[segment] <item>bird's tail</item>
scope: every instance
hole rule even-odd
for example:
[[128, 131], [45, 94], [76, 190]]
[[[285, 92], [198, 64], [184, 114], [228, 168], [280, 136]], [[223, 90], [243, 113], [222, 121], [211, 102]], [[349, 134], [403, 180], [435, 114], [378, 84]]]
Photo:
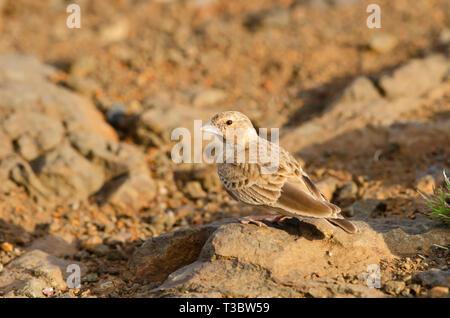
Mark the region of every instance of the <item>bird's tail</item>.
[[348, 233], [353, 234], [358, 233], [359, 231], [357, 227], [351, 222], [347, 220], [342, 218], [343, 219], [327, 219], [327, 221], [328, 221], [334, 225], [335, 225], [341, 228]]

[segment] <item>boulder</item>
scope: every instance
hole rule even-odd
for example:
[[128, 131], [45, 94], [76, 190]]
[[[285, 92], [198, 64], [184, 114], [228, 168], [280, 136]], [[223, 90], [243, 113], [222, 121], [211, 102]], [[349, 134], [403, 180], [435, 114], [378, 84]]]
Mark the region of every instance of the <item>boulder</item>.
[[[368, 145], [377, 147], [381, 144], [386, 144], [395, 142], [413, 149], [415, 145], [426, 144], [431, 140], [435, 143], [448, 142], [450, 136], [448, 132], [449, 122], [444, 118], [440, 121], [429, 123], [417, 122], [417, 118], [413, 114], [420, 111], [425, 103], [438, 99], [445, 94], [446, 86], [443, 82], [445, 75], [449, 69], [449, 60], [441, 55], [432, 55], [422, 59], [413, 60], [395, 69], [391, 72], [383, 75], [378, 79], [378, 89], [372, 81], [365, 77], [358, 77], [344, 89], [342, 93], [332, 102], [322, 115], [312, 119], [291, 130], [285, 130], [285, 135], [280, 138], [280, 144], [290, 152], [312, 152], [321, 144], [330, 151], [346, 148], [348, 144], [353, 144], [355, 139], [362, 140], [366, 143], [365, 147], [353, 147], [352, 152], [355, 156], [369, 151], [373, 154], [374, 150]], [[439, 140], [434, 140], [435, 134]]]
[[73, 257], [77, 251], [75, 241], [73, 238], [64, 238], [58, 235], [54, 234], [49, 234], [35, 240], [27, 249], [27, 251], [39, 250], [49, 254], [56, 257]]
[[216, 113], [220, 111], [219, 109], [214, 110], [209, 107], [207, 111], [179, 104], [175, 105], [166, 105], [163, 107], [152, 108], [145, 111], [139, 118], [135, 129], [137, 137], [141, 143], [153, 146], [161, 146], [171, 141], [171, 137], [172, 131], [176, 128], [185, 128], [189, 130], [193, 139], [194, 120], [202, 120], [204, 124]]
[[[60, 204], [80, 202], [102, 189], [109, 190], [107, 196], [113, 198], [113, 205], [117, 206], [118, 201], [130, 208], [140, 209], [153, 199], [155, 192], [145, 156], [138, 148], [118, 141], [118, 137], [113, 128], [106, 123], [102, 115], [90, 100], [63, 87], [53, 84], [50, 78], [57, 73], [56, 69], [41, 63], [33, 57], [14, 54], [5, 54], [0, 56], [0, 176], [11, 181], [3, 183], [0, 190], [5, 193], [15, 186], [24, 186], [33, 199], [40, 202], [44, 200], [49, 204]], [[114, 196], [112, 192], [119, 189], [120, 193]]]
[[145, 174], [132, 174], [130, 175], [125, 175], [115, 179], [105, 184], [101, 191], [97, 196], [102, 202], [106, 202], [116, 209], [122, 211], [127, 210], [138, 211], [149, 206], [156, 194], [156, 185], [152, 178]]
[[16, 143], [18, 153], [25, 159], [29, 161], [34, 159], [43, 153], [56, 147], [64, 139], [64, 128], [60, 122], [47, 116], [37, 112], [16, 112], [4, 122], [3, 127], [9, 137]]
[[42, 184], [52, 192], [54, 196], [67, 202], [78, 202], [85, 199], [90, 195], [96, 192], [102, 187], [104, 180], [104, 173], [101, 168], [91, 163], [77, 152], [67, 143], [56, 149], [46, 153], [32, 162], [32, 166], [34, 171]]
[[[427, 231], [414, 234], [401, 230], [376, 230], [365, 221], [355, 221], [361, 232], [351, 236], [327, 221], [318, 219], [306, 219], [300, 220], [292, 218], [284, 220], [279, 226], [260, 227], [250, 224], [240, 224], [234, 219], [228, 219], [203, 226], [179, 230], [150, 239], [134, 254], [129, 263], [129, 278], [139, 282], [158, 283], [159, 287], [148, 291], [148, 296], [194, 297], [213, 294], [222, 297], [367, 297], [387, 296], [380, 290], [369, 288], [366, 283], [372, 266], [381, 262], [393, 260], [399, 256], [415, 254], [418, 248], [427, 249], [433, 243], [448, 244], [448, 229], [441, 228], [435, 223], [427, 227]], [[347, 281], [342, 277], [353, 278]], [[410, 240], [415, 249], [411, 249]]]
[[382, 98], [382, 97], [373, 82], [368, 78], [364, 76], [359, 76], [352, 81], [339, 95], [334, 101], [333, 104], [337, 104], [353, 102], [368, 102], [376, 100]]
[[43, 297], [43, 295], [37, 291], [45, 287], [52, 287], [59, 290], [63, 290], [67, 288], [66, 281], [69, 276], [72, 272], [67, 271], [69, 265], [74, 264], [80, 266], [80, 275], [86, 274], [86, 268], [81, 264], [77, 262], [61, 259], [48, 254], [40, 250], [36, 249], [27, 252], [9, 263], [0, 274], [0, 295], [11, 294], [33, 297]]
[[394, 70], [392, 73], [382, 76], [379, 81], [380, 86], [389, 98], [396, 98], [404, 96], [419, 96], [426, 92], [441, 82], [449, 70], [450, 65], [447, 59], [441, 55], [433, 55], [423, 59], [414, 59], [408, 62], [404, 65]]

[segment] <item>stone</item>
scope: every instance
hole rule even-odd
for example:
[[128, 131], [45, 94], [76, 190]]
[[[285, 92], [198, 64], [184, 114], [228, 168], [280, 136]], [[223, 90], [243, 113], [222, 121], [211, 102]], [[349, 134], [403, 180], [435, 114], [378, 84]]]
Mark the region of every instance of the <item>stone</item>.
[[97, 61], [95, 57], [91, 56], [82, 56], [78, 58], [72, 63], [72, 64], [70, 68], [70, 74], [75, 77], [84, 77], [90, 73], [91, 72], [95, 70], [97, 63]]
[[115, 103], [107, 110], [106, 115], [107, 122], [115, 127], [120, 127], [121, 122], [123, 121], [126, 116], [126, 106], [122, 104], [118, 103]]
[[[134, 277], [151, 281], [162, 281], [172, 271], [177, 268], [160, 287], [151, 292], [153, 296], [169, 295], [186, 292], [218, 292], [224, 296], [241, 297], [299, 297], [308, 293], [311, 288], [326, 288], [327, 284], [310, 283], [309, 277], [319, 268], [324, 270], [321, 279], [326, 281], [343, 271], [358, 274], [365, 271], [366, 266], [370, 263], [377, 263], [379, 259], [392, 257], [380, 236], [362, 224], [358, 224], [363, 230], [360, 237], [350, 237], [324, 220], [303, 220], [303, 222], [293, 219], [284, 221], [283, 229], [242, 225], [230, 219], [220, 223], [168, 233], [147, 242], [139, 249], [130, 261], [129, 268]], [[330, 249], [333, 266], [328, 265], [329, 259], [323, 257]], [[363, 287], [361, 294], [378, 293]], [[351, 262], [348, 255], [354, 255], [359, 261]], [[286, 288], [287, 284], [296, 288]], [[184, 242], [189, 243], [182, 248]], [[352, 253], [348, 253], [347, 249], [351, 249]], [[342, 295], [342, 291], [335, 294]], [[165, 264], [164, 268], [159, 264]]]
[[118, 140], [117, 135], [111, 126], [107, 125], [102, 115], [90, 100], [65, 88], [56, 85], [49, 81], [49, 76], [55, 72], [52, 67], [38, 63], [36, 59], [27, 56], [15, 55], [0, 55], [0, 106], [0, 123], [10, 115], [17, 114], [39, 113], [66, 124], [69, 131], [80, 130], [93, 132], [112, 140]]
[[94, 292], [99, 293], [110, 293], [120, 288], [124, 285], [123, 281], [119, 279], [114, 279], [112, 280], [105, 280], [99, 281], [94, 289]]
[[347, 216], [351, 217], [355, 217], [357, 219], [363, 219], [370, 218], [374, 212], [382, 210], [383, 205], [383, 201], [375, 199], [367, 199], [363, 200], [359, 200], [355, 202], [351, 205], [343, 210]]
[[[391, 260], [399, 256], [416, 255], [418, 249], [426, 250], [433, 244], [446, 245], [449, 237], [448, 230], [440, 224], [428, 218], [413, 220], [399, 220], [395, 218], [373, 219], [359, 216], [364, 221], [352, 220], [360, 229], [360, 234], [350, 235], [322, 219], [301, 219], [289, 218], [284, 220], [277, 226], [261, 227], [240, 224], [234, 219], [227, 219], [207, 225], [175, 231], [152, 238], [141, 246], [132, 257], [128, 265], [128, 278], [141, 282], [154, 283], [160, 285], [146, 294], [155, 297], [168, 296], [177, 297], [182, 294], [208, 294], [213, 292], [225, 297], [341, 297], [350, 295], [360, 297], [386, 297], [380, 290], [372, 289], [357, 282], [366, 280], [367, 266]], [[407, 289], [404, 281], [387, 283], [384, 289], [389, 294], [408, 294], [411, 286]], [[358, 277], [358, 279], [336, 285], [336, 277]], [[375, 207], [380, 203], [375, 199], [371, 206]]]
[[420, 293], [421, 287], [420, 285], [416, 284], [412, 284], [408, 286], [411, 291], [416, 295], [418, 295]]
[[433, 298], [449, 298], [450, 296], [449, 292], [449, 288], [447, 287], [435, 286], [437, 287], [433, 287], [429, 292], [429, 296]]
[[103, 239], [99, 236], [91, 236], [81, 242], [80, 247], [87, 250], [93, 252], [97, 246], [103, 243]]
[[193, 100], [193, 102], [194, 106], [199, 107], [203, 107], [219, 103], [223, 101], [226, 97], [227, 95], [223, 90], [214, 88], [210, 88], [208, 89], [200, 90], [195, 96]]
[[42, 290], [42, 294], [48, 297], [50, 297], [54, 295], [54, 291], [52, 287], [47, 287], [43, 289]]
[[91, 195], [96, 192], [102, 187], [104, 180], [104, 173], [101, 168], [94, 165], [82, 156], [66, 143], [54, 150], [50, 151], [33, 161], [32, 166], [34, 171], [42, 184], [44, 184], [56, 197], [69, 203], [81, 201], [86, 199]]
[[375, 35], [370, 38], [369, 45], [370, 49], [374, 51], [382, 54], [387, 53], [391, 51], [397, 46], [398, 42], [397, 38], [391, 34], [385, 33], [376, 33]]
[[136, 174], [129, 176], [127, 175], [116, 179], [106, 184], [101, 195], [97, 196], [99, 198], [119, 210], [126, 210], [139, 211], [149, 206], [156, 195], [156, 186], [152, 178], [145, 174]]
[[379, 81], [380, 86], [388, 97], [392, 98], [396, 98], [404, 96], [417, 96], [421, 95], [440, 83], [449, 70], [449, 62], [441, 55], [433, 55], [423, 59], [414, 59], [393, 71], [392, 74], [387, 74], [381, 77]]
[[49, 199], [53, 199], [53, 195], [50, 190], [43, 185], [37, 176], [36, 176], [28, 162], [27, 162], [17, 155], [15, 154], [11, 156], [0, 162], [0, 172], [6, 174], [16, 185], [24, 186], [33, 198], [37, 199], [41, 203], [43, 198]]
[[191, 181], [186, 184], [185, 189], [186, 192], [190, 197], [195, 199], [202, 198], [206, 197], [206, 192], [202, 189], [201, 184], [197, 181]]
[[114, 42], [123, 40], [128, 36], [129, 28], [129, 23], [127, 19], [123, 18], [122, 19], [118, 19], [112, 20], [115, 22], [102, 26], [100, 29], [100, 39], [106, 42]]
[[394, 281], [392, 280], [385, 283], [384, 289], [386, 292], [387, 293], [393, 295], [399, 295], [405, 288], [405, 283], [401, 281]]
[[253, 32], [258, 30], [264, 27], [267, 28], [280, 28], [288, 26], [291, 22], [290, 11], [286, 9], [278, 9], [261, 11], [250, 14], [246, 17], [243, 24], [248, 29]]
[[14, 151], [11, 139], [2, 131], [0, 131], [0, 160], [6, 157], [14, 152]]
[[333, 102], [333, 105], [342, 103], [363, 102], [368, 102], [376, 100], [382, 98], [382, 97], [373, 82], [368, 78], [364, 76], [359, 76], [352, 81], [339, 95]]
[[[152, 238], [146, 242], [138, 249], [130, 260], [128, 267], [137, 281], [164, 281], [168, 275], [177, 269], [189, 264], [195, 261], [200, 253], [201, 249], [211, 233], [219, 226], [216, 222], [212, 224], [196, 228], [191, 228], [168, 233]], [[180, 250], [185, 250], [181, 254]]]
[[437, 286], [450, 287], [450, 270], [443, 271], [443, 270], [436, 269], [432, 269], [427, 271], [418, 273], [413, 276], [413, 280], [420, 283], [421, 285], [429, 288]]
[[269, 11], [264, 15], [262, 23], [263, 23], [265, 27], [284, 27], [289, 25], [291, 20], [290, 15], [290, 11], [286, 9], [274, 9], [276, 10], [271, 10]]
[[[113, 128], [106, 123], [103, 117], [90, 100], [63, 87], [54, 84], [49, 78], [56, 73], [54, 68], [40, 63], [36, 59], [27, 56], [2, 54], [0, 60], [0, 123], [3, 129], [0, 135], [0, 174], [10, 180], [1, 184], [1, 192], [7, 192], [16, 186], [24, 186], [32, 198], [38, 202], [47, 204], [78, 203], [97, 193], [107, 183], [114, 179], [127, 176], [127, 186], [134, 187], [141, 196], [147, 196], [150, 201], [153, 194], [148, 190], [152, 183], [145, 156], [140, 150], [131, 145], [118, 142], [118, 137]], [[68, 82], [84, 78], [93, 68], [88, 58], [74, 62]], [[140, 193], [138, 187], [142, 185], [146, 185]]]
[[94, 80], [93, 79], [84, 77], [71, 75], [66, 81], [67, 86], [77, 92], [78, 92], [87, 97], [90, 98], [101, 88], [99, 84]]
[[90, 273], [86, 275], [82, 278], [82, 282], [94, 282], [98, 281], [99, 278], [97, 273]]
[[355, 182], [351, 181], [343, 185], [343, 187], [339, 189], [336, 200], [337, 199], [339, 201], [342, 206], [346, 206], [350, 204], [356, 200], [356, 198], [358, 191], [358, 187]]
[[309, 1], [301, 2], [301, 5], [305, 5], [310, 6], [314, 8], [321, 9], [328, 9], [331, 7], [343, 7], [357, 3], [361, 1], [362, 0], [307, 0]]
[[440, 44], [445, 45], [450, 43], [450, 29], [447, 28], [447, 29], [442, 30], [440, 34], [439, 35], [439, 40]]
[[119, 244], [123, 245], [128, 241], [130, 240], [132, 236], [131, 233], [125, 232], [119, 232], [121, 233], [114, 234], [108, 237], [106, 243], [109, 245], [115, 245]]
[[[285, 148], [292, 153], [318, 151], [318, 145], [327, 144], [326, 150], [330, 151], [342, 149], [344, 143], [348, 148], [348, 144], [354, 142], [354, 138], [363, 138], [368, 143], [376, 144], [381, 143], [386, 143], [386, 139], [383, 135], [372, 133], [366, 129], [367, 125], [382, 127], [387, 127], [395, 123], [399, 123], [407, 121], [403, 115], [422, 106], [421, 99], [405, 97], [389, 101], [385, 99], [380, 99], [369, 102], [355, 102], [334, 104], [330, 109], [321, 116], [312, 119], [299, 126], [280, 138], [280, 144]], [[368, 147], [353, 147], [354, 156], [368, 152]], [[339, 137], [337, 142], [330, 143]], [[308, 139], [303, 137], [308, 135]]]
[[333, 198], [334, 193], [337, 189], [340, 182], [335, 178], [333, 177], [327, 177], [323, 179], [322, 179], [317, 182], [316, 181], [316, 185], [323, 194], [330, 200]]
[[19, 286], [15, 292], [16, 295], [29, 297], [32, 298], [41, 298], [45, 296], [42, 292], [47, 286], [45, 282], [41, 280], [35, 278], [31, 278], [24, 281], [21, 286]]
[[33, 160], [41, 154], [54, 148], [62, 142], [64, 131], [63, 127], [60, 122], [42, 114], [35, 112], [29, 112], [25, 113], [17, 112], [8, 118], [3, 124], [4, 130], [12, 140], [16, 142], [18, 152], [27, 160]]
[[[425, 93], [431, 94], [436, 90], [441, 90], [443, 78], [448, 71], [448, 59], [441, 55], [432, 55], [422, 59], [412, 60], [389, 73], [381, 76], [378, 80], [379, 90], [386, 96], [377, 97], [373, 87], [369, 90], [373, 92], [374, 96], [365, 101], [355, 101], [350, 97], [344, 98], [341, 103], [338, 97], [321, 115], [313, 118], [292, 129], [280, 138], [280, 144], [287, 150], [295, 154], [306, 154], [310, 156], [322, 155], [323, 152], [336, 153], [348, 148], [356, 139], [365, 141], [365, 147], [351, 147], [351, 152], [353, 157], [373, 155], [381, 145], [395, 144], [402, 149], [413, 149], [431, 142], [439, 144], [448, 142], [449, 121], [445, 120], [429, 123], [419, 123], [409, 117], [415, 111], [420, 111], [429, 98]], [[360, 81], [362, 87], [371, 86], [368, 79]], [[355, 96], [350, 85], [348, 96]]]
[[93, 253], [98, 256], [104, 256], [108, 254], [109, 252], [109, 247], [107, 245], [101, 244], [94, 248]]
[[37, 249], [36, 250], [28, 251], [11, 261], [0, 274], [0, 293], [5, 294], [13, 290], [20, 289], [25, 285], [27, 285], [26, 281], [30, 279], [35, 279], [43, 282], [41, 283], [32, 280], [32, 286], [38, 286], [43, 288], [48, 287], [53, 287], [59, 290], [67, 289], [66, 280], [71, 273], [66, 271], [69, 265], [74, 264], [79, 265], [81, 274], [85, 273], [86, 269], [83, 265], [77, 262], [57, 258]]
[[13, 245], [7, 242], [3, 242], [1, 246], [1, 250], [5, 252], [9, 252], [13, 251], [14, 248]]
[[75, 255], [77, 251], [75, 244], [75, 240], [72, 238], [67, 239], [55, 234], [50, 234], [34, 240], [32, 244], [25, 251], [39, 250], [43, 251], [53, 256], [58, 257], [64, 257], [68, 256], [70, 257]]
[[436, 183], [434, 177], [431, 175], [427, 174], [427, 175], [417, 178], [415, 186], [417, 190], [424, 194], [431, 194], [433, 193], [435, 188], [436, 188]]
[[27, 55], [11, 53], [6, 53], [1, 55], [0, 56], [0, 73], [4, 76], [9, 79], [18, 80], [26, 80], [30, 79], [33, 80], [38, 79], [47, 78], [56, 72], [56, 68], [40, 63], [36, 57]]
[[393, 218], [391, 220], [387, 219], [384, 223], [376, 219], [370, 220], [371, 226], [384, 232], [384, 239], [392, 252], [400, 256], [410, 256], [415, 254], [419, 251], [427, 250], [432, 244], [446, 245], [450, 243], [450, 238], [448, 230], [439, 226], [436, 221], [430, 221], [431, 224], [435, 224], [435, 226], [421, 231], [420, 228], [427, 228], [427, 225], [423, 224], [415, 224], [414, 220], [402, 222]]
[[127, 174], [132, 174], [136, 173], [149, 174], [149, 172], [144, 154], [135, 147], [134, 146], [110, 140], [96, 134], [81, 131], [79, 132], [74, 132], [69, 135], [69, 139], [71, 144], [78, 152], [92, 163], [101, 168], [105, 175], [105, 179], [108, 180], [123, 176]]
[[199, 109], [184, 105], [176, 104], [165, 107], [151, 108], [145, 111], [139, 116], [135, 129], [135, 133], [139, 141], [145, 145], [161, 146], [171, 141], [171, 135], [174, 129], [179, 128], [184, 128], [188, 129], [191, 135], [191, 139], [193, 136], [194, 120], [201, 120], [205, 122], [209, 121], [211, 116], [215, 113], [214, 107], [208, 108], [208, 112], [205, 112]]

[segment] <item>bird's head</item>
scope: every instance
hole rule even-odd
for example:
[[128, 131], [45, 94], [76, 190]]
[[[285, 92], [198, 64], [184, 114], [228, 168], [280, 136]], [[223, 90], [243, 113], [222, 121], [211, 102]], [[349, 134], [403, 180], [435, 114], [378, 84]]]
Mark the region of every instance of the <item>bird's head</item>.
[[237, 141], [246, 143], [252, 138], [257, 137], [257, 133], [253, 125], [248, 117], [241, 113], [236, 111], [226, 111], [217, 114], [212, 117], [211, 121], [207, 123], [202, 127], [202, 131], [210, 133], [222, 138], [224, 142], [230, 142]]

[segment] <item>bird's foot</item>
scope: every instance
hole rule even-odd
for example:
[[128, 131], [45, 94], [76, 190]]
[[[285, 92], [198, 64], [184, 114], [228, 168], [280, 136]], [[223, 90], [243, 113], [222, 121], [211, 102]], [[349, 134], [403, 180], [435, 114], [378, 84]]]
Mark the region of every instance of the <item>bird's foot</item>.
[[251, 216], [243, 217], [238, 219], [240, 223], [245, 224], [254, 224], [260, 227], [265, 227], [269, 226], [266, 224], [276, 224], [280, 222], [281, 220], [285, 218], [285, 216], [281, 215], [275, 215], [277, 216], [270, 215], [268, 216]]

